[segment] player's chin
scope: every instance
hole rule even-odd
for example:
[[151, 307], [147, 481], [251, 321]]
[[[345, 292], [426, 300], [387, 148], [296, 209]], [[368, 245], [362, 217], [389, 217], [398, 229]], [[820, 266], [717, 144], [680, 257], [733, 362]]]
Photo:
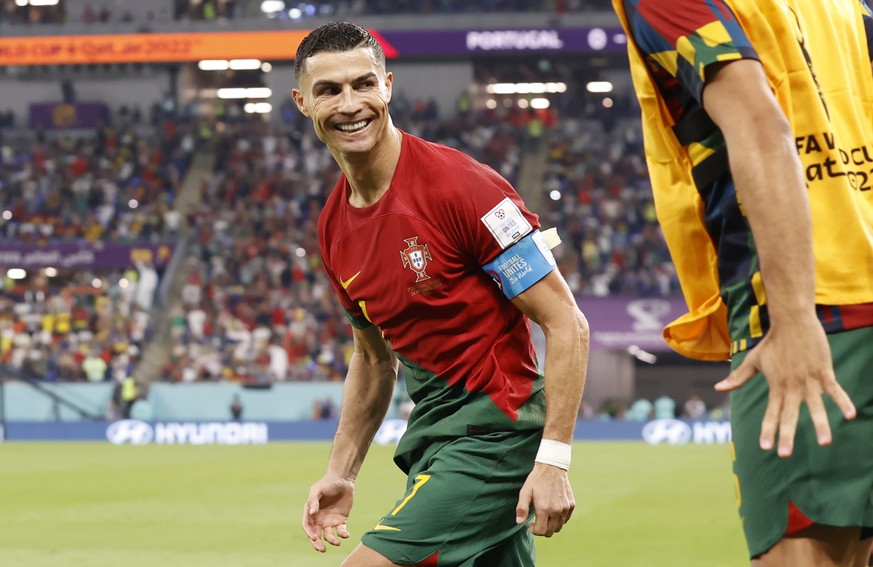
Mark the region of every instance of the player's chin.
[[337, 142], [335, 146], [339, 151], [346, 155], [363, 154], [370, 152], [375, 145], [375, 140], [369, 138], [365, 139], [358, 139], [354, 140], [342, 139]]

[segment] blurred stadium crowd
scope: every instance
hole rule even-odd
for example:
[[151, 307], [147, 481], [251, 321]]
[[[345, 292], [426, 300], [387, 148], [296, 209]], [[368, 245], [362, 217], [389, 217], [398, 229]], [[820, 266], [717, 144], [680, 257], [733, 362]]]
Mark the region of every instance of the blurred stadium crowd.
[[297, 0], [272, 0], [268, 3], [252, 0], [174, 0], [172, 12], [159, 9], [149, 9], [148, 4], [131, 0], [59, 0], [54, 4], [37, 3], [33, 5], [24, 0], [3, 0], [0, 4], [0, 24], [53, 24], [69, 22], [80, 22], [85, 24], [126, 23], [144, 24], [169, 20], [216, 21], [261, 14], [271, 18], [300, 20], [310, 17], [335, 18], [354, 18], [360, 16], [410, 14], [442, 14], [508, 12], [551, 12], [559, 15], [593, 9], [610, 10], [610, 0], [447, 0], [311, 0], [304, 2]]
[[[320, 266], [316, 226], [319, 211], [339, 175], [334, 160], [314, 135], [311, 127], [288, 99], [270, 121], [229, 106], [224, 113], [206, 120], [192, 108], [115, 108], [111, 121], [91, 136], [70, 137], [17, 128], [18, 137], [0, 136], [0, 242], [30, 243], [186, 242], [177, 268], [185, 281], [176, 295], [159, 296], [169, 258], [121, 270], [45, 270], [22, 279], [2, 278], [0, 288], [0, 363], [49, 381], [120, 381], [134, 374], [159, 318], [169, 320], [169, 353], [160, 373], [165, 381], [234, 381], [255, 385], [281, 381], [334, 381], [343, 379], [352, 350], [350, 329]], [[465, 151], [517, 184], [524, 156], [537, 151], [546, 157], [537, 211], [544, 227], [557, 227], [564, 244], [555, 251], [562, 271], [576, 296], [672, 296], [678, 292], [674, 270], [656, 222], [643, 156], [636, 108], [618, 103], [606, 122], [594, 103], [537, 111], [515, 107], [475, 110], [460, 96], [456, 112], [444, 117], [433, 100], [411, 100], [396, 95], [392, 102], [393, 119], [403, 131]], [[544, 7], [533, 0], [487, 0], [480, 2], [409, 0], [405, 2], [314, 2], [316, 12], [342, 15], [464, 11], [477, 9], [525, 11]], [[0, 3], [0, 24], [17, 25], [78, 19], [85, 23], [127, 21], [126, 3], [87, 3], [81, 15], [63, 1], [51, 10], [37, 10], [8, 1]], [[196, 152], [214, 153], [214, 172], [197, 190], [196, 206], [181, 212], [176, 203], [186, 173]], [[247, 1], [175, 2], [175, 19], [231, 18], [247, 7]], [[608, 1], [554, 0], [547, 8], [559, 12], [608, 7]], [[615, 408], [615, 418], [630, 408]]]

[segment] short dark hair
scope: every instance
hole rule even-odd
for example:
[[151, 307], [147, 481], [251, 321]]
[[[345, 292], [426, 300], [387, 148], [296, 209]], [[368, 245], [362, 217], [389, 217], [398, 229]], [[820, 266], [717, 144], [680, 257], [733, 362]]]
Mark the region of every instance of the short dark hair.
[[295, 57], [294, 71], [295, 77], [299, 82], [306, 60], [312, 56], [324, 52], [332, 52], [336, 53], [350, 51], [359, 48], [371, 48], [380, 64], [385, 68], [385, 55], [378, 41], [366, 30], [359, 25], [347, 22], [330, 22], [315, 29], [306, 36], [298, 47]]

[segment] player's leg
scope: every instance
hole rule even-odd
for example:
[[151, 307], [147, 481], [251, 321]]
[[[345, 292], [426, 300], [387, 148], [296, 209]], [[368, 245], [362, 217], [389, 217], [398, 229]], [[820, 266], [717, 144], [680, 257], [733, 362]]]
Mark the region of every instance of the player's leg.
[[[519, 532], [528, 530], [528, 526], [515, 524], [515, 507], [520, 489], [532, 466], [540, 436], [539, 431], [527, 432], [497, 432], [459, 438], [429, 452], [411, 469], [406, 493], [375, 527], [362, 536], [362, 544], [400, 565], [437, 565], [451, 567], [479, 565], [468, 561], [484, 555], [508, 542]], [[528, 562], [507, 564], [506, 567], [533, 567], [533, 547], [527, 550]]]
[[360, 543], [340, 566], [343, 567], [395, 567], [399, 565], [396, 564], [378, 552]]
[[517, 532], [512, 538], [477, 557], [472, 558], [458, 567], [534, 567], [536, 558], [533, 534], [528, 528]]
[[860, 543], [860, 549], [856, 555], [855, 561], [852, 565], [852, 567], [868, 567], [873, 564], [873, 538], [867, 536], [873, 531], [873, 530], [868, 529], [862, 531], [862, 536], [863, 538]]
[[[873, 328], [863, 328], [829, 335], [837, 379], [855, 403], [858, 414], [856, 420], [846, 421], [829, 397], [825, 399], [834, 440], [830, 446], [820, 447], [806, 406], [801, 409], [794, 452], [790, 458], [779, 458], [775, 450], [762, 451], [759, 446], [760, 429], [769, 394], [766, 380], [759, 376], [731, 395], [735, 482], [739, 507], [750, 555], [759, 562], [754, 565], [841, 565], [854, 566], [855, 556], [863, 553], [864, 545], [859, 538], [869, 539], [869, 528], [873, 526], [873, 380]], [[799, 556], [815, 553], [833, 557], [837, 563], [823, 563], [767, 559], [796, 551], [804, 550]], [[741, 354], [732, 361], [734, 366], [740, 364], [745, 355]]]
[[870, 551], [870, 540], [860, 540], [860, 528], [839, 528], [831, 526], [814, 525], [799, 533], [783, 538], [767, 552], [752, 561], [752, 567], [778, 567], [789, 565], [796, 567], [866, 567]]
[[866, 542], [866, 552], [862, 551], [862, 557], [860, 557], [856, 567], [869, 567], [873, 566], [873, 537], [867, 537], [867, 534], [873, 534], [873, 530], [866, 530], [863, 541]]

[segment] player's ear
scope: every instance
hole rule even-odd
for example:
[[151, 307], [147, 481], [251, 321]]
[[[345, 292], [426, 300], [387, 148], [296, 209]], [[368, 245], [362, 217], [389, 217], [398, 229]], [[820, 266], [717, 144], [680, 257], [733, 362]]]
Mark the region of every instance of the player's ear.
[[386, 72], [385, 79], [386, 94], [387, 94], [386, 98], [386, 102], [390, 102], [393, 90], [393, 72]]
[[305, 100], [302, 93], [299, 89], [294, 88], [291, 93], [293, 101], [294, 101], [298, 109], [304, 116], [309, 117], [309, 113], [307, 109], [305, 104]]

